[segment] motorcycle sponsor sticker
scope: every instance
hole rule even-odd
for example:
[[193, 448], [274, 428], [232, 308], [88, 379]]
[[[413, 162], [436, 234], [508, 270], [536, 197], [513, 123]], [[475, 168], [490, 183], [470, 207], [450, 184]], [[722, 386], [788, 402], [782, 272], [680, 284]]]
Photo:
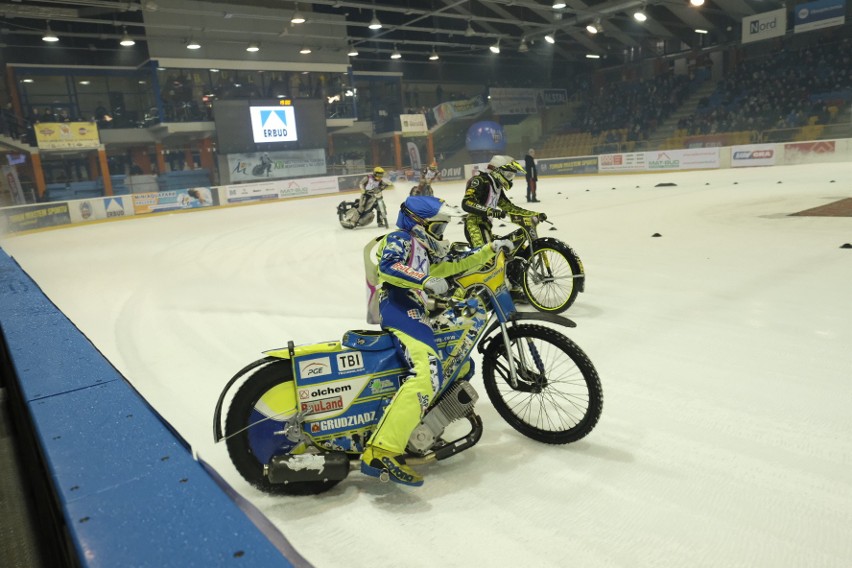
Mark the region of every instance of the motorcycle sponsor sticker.
[[331, 367], [330, 360], [327, 356], [322, 358], [303, 361], [299, 361], [299, 374], [303, 377], [315, 377], [331, 374]]
[[393, 381], [386, 379], [381, 379], [377, 378], [370, 382], [369, 387], [373, 394], [380, 394], [388, 392], [393, 391], [395, 387]]
[[311, 400], [331, 394], [340, 394], [352, 391], [352, 386], [349, 384], [338, 385], [328, 384], [321, 387], [309, 389], [299, 389], [299, 396], [300, 400]]
[[351, 372], [364, 369], [364, 365], [362, 355], [359, 351], [352, 351], [354, 352], [341, 353], [336, 356], [338, 371], [341, 373]]
[[343, 409], [344, 405], [343, 398], [340, 396], [307, 401], [301, 403], [301, 411], [306, 415], [323, 413]]
[[331, 430], [335, 430], [347, 428], [353, 428], [374, 422], [376, 411], [370, 411], [358, 414], [333, 418], [319, 421], [311, 424], [311, 432], [314, 433]]

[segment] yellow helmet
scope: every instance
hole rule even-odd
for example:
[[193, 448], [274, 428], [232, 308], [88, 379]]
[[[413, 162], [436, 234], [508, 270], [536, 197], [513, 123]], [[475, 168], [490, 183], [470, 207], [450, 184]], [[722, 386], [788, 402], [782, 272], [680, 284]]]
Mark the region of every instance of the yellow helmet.
[[373, 172], [373, 176], [377, 178], [382, 178], [385, 172], [384, 169], [378, 166], [374, 168]]

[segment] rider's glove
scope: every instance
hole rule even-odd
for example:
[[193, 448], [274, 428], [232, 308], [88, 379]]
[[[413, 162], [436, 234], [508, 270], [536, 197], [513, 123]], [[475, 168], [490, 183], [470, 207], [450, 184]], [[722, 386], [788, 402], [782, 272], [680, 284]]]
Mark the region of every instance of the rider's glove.
[[547, 215], [544, 213], [539, 213], [537, 214], [538, 220], [539, 222], [543, 222], [547, 219]]
[[507, 254], [511, 252], [513, 248], [513, 242], [509, 239], [498, 239], [489, 244], [493, 251], [497, 254], [502, 248]]
[[448, 291], [449, 287], [447, 280], [443, 278], [439, 278], [431, 277], [424, 282], [424, 288], [433, 294], [440, 295], [444, 294]]
[[505, 211], [495, 208], [488, 208], [486, 212], [486, 216], [493, 218], [503, 219], [506, 215]]

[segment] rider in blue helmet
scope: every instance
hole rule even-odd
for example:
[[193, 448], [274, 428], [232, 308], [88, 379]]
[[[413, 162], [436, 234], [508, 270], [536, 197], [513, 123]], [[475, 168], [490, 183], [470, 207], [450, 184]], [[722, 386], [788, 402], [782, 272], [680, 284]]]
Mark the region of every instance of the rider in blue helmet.
[[478, 267], [492, 259], [500, 247], [510, 248], [510, 241], [498, 241], [473, 251], [463, 259], [451, 261], [446, 258], [452, 244], [443, 238], [445, 228], [452, 217], [462, 217], [461, 211], [432, 196], [410, 196], [402, 203], [397, 220], [398, 229], [386, 235], [379, 245], [377, 259], [379, 311], [381, 326], [392, 334], [397, 349], [410, 368], [409, 375], [387, 408], [374, 433], [368, 441], [362, 457], [361, 471], [376, 478], [386, 471], [394, 482], [416, 486], [422, 485], [424, 478], [405, 463], [404, 454], [410, 435], [419, 423], [444, 379], [433, 330], [429, 323], [426, 301], [429, 294], [445, 294], [449, 287], [446, 277]]

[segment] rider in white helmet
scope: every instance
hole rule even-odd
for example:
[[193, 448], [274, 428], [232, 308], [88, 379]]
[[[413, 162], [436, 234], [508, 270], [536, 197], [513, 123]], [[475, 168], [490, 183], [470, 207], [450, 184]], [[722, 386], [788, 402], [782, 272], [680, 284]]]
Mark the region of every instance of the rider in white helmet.
[[464, 233], [472, 247], [480, 247], [492, 241], [492, 218], [502, 219], [508, 214], [527, 216], [537, 216], [540, 221], [547, 219], [545, 214], [524, 209], [511, 202], [505, 194], [512, 186], [515, 175], [526, 173], [522, 165], [509, 156], [495, 154], [489, 163], [486, 170], [468, 180], [461, 208], [468, 213], [465, 219]]

